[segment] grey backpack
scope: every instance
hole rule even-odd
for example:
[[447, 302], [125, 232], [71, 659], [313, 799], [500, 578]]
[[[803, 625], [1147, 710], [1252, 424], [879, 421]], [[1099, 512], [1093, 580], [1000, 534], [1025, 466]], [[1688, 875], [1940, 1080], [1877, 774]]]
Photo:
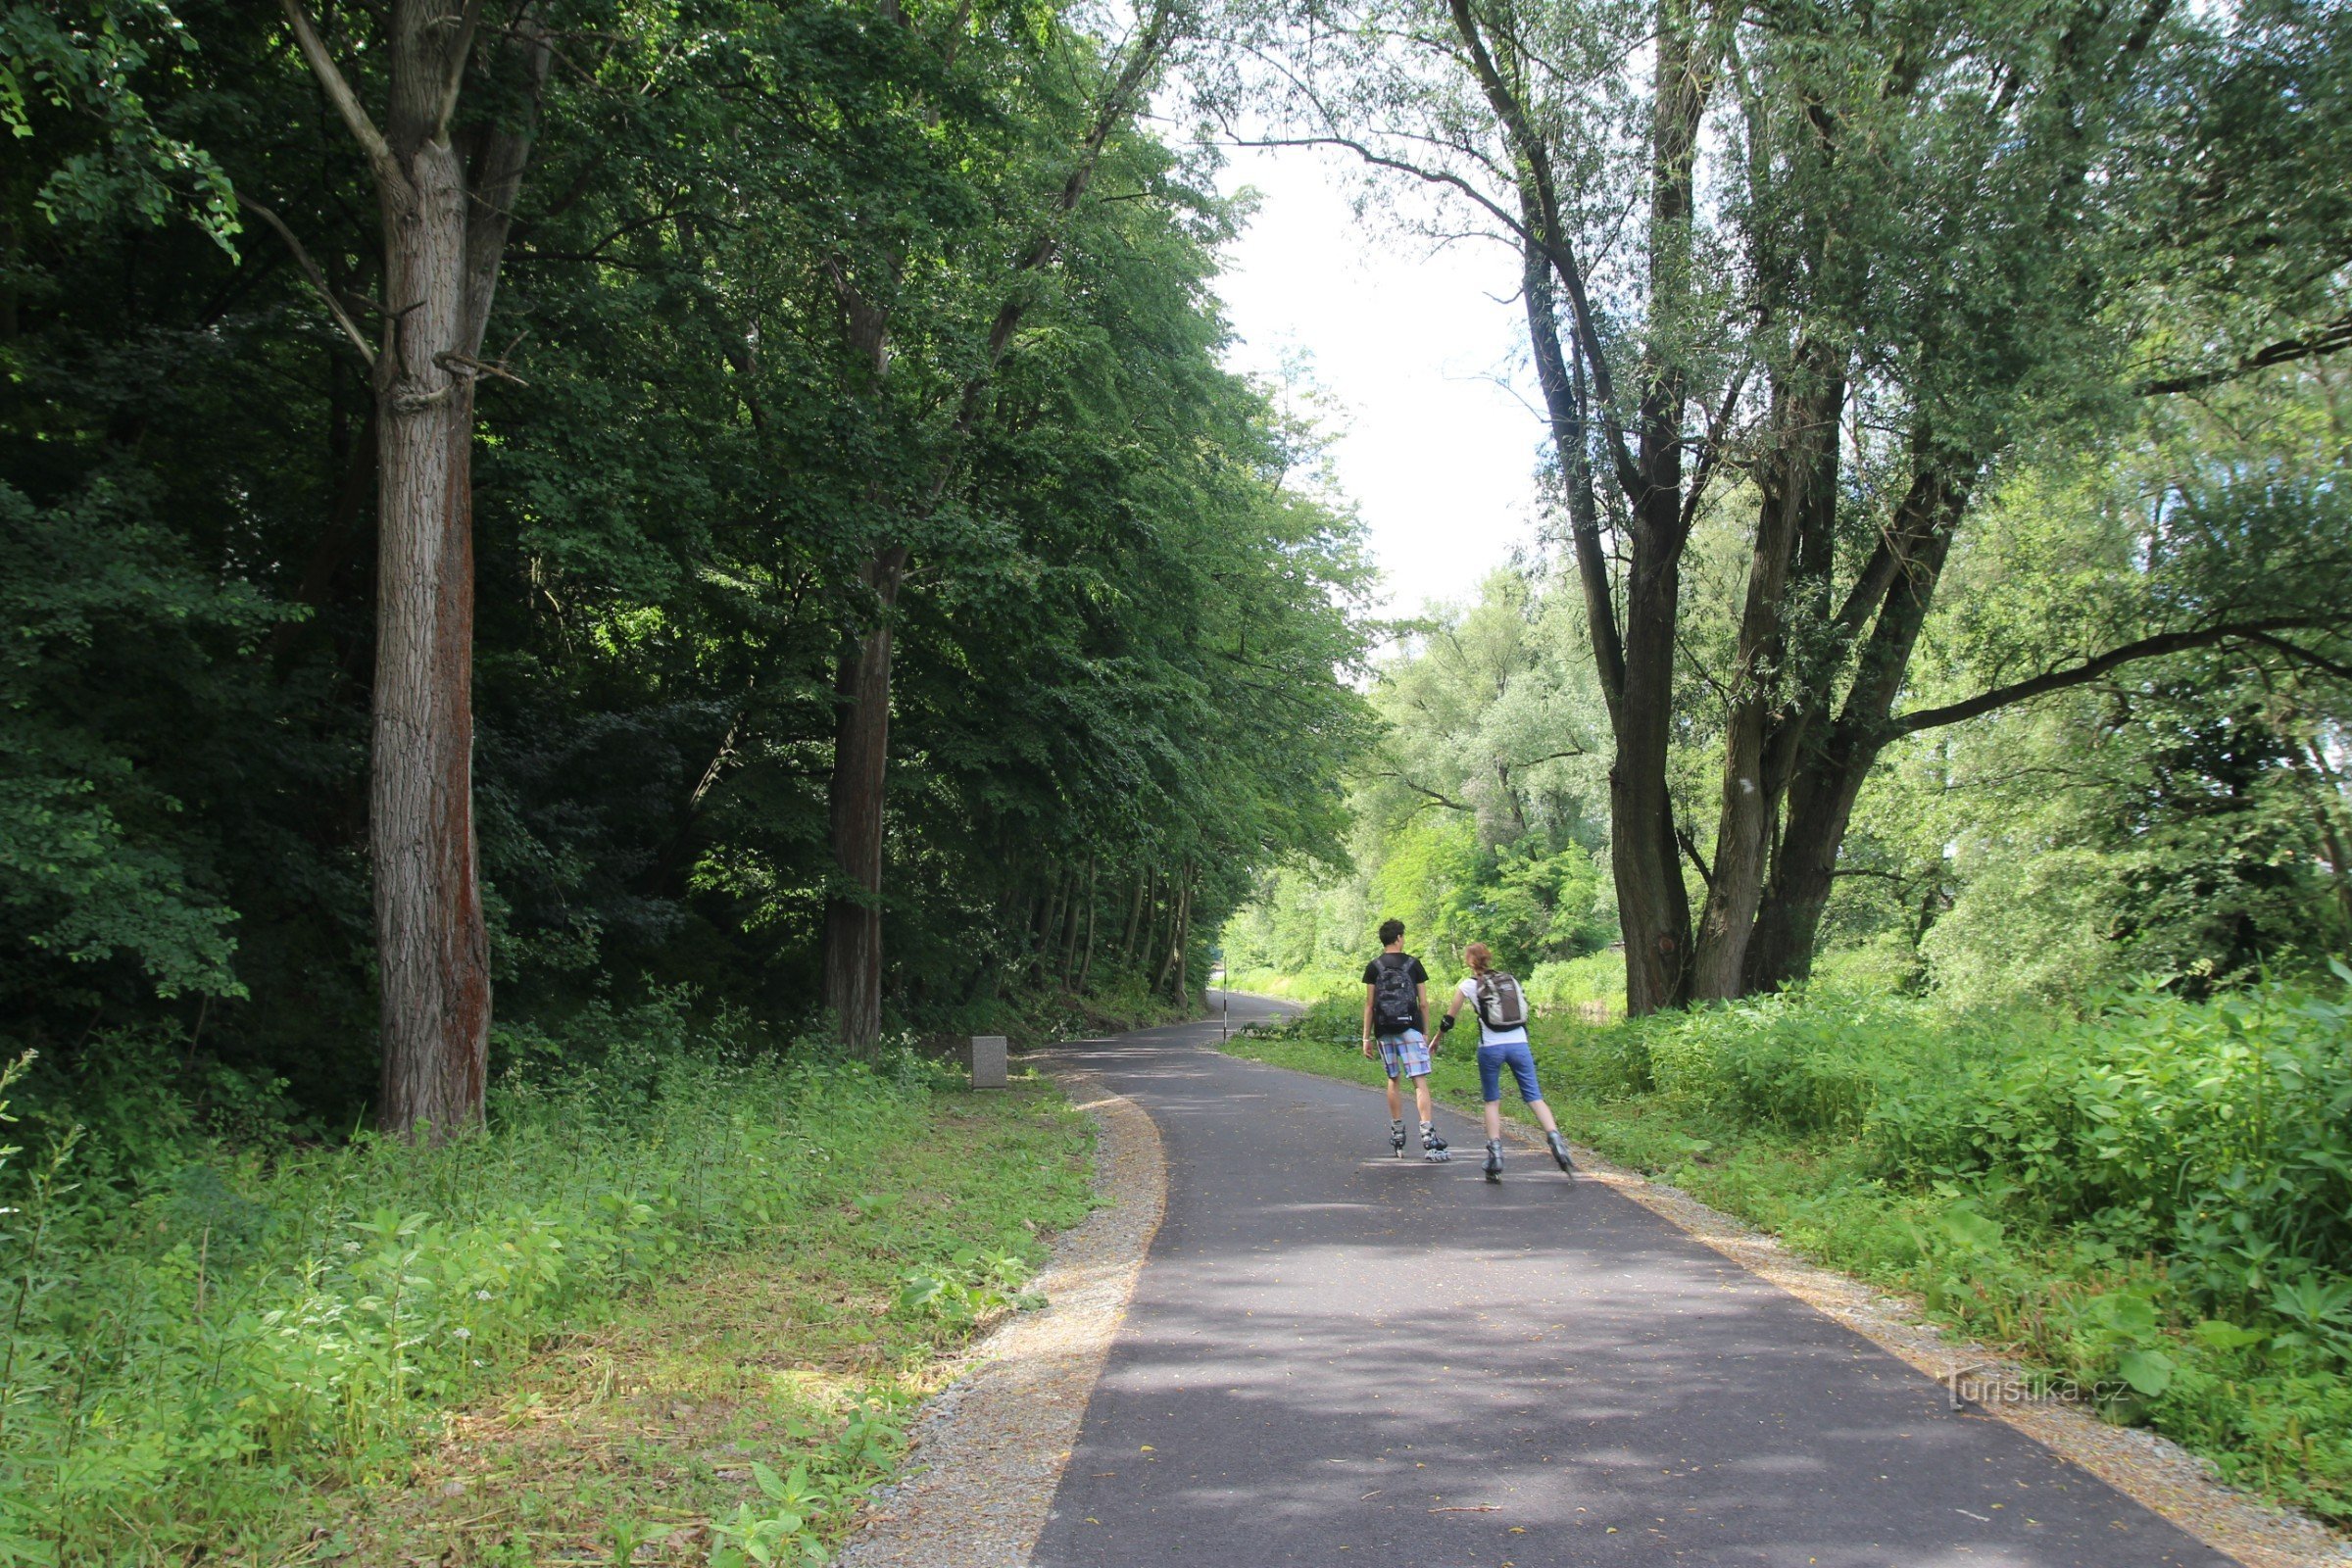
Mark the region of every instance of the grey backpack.
[[1520, 983], [1506, 971], [1491, 970], [1475, 978], [1477, 1004], [1483, 1026], [1488, 1030], [1506, 1031], [1524, 1028], [1529, 1020], [1529, 1011]]

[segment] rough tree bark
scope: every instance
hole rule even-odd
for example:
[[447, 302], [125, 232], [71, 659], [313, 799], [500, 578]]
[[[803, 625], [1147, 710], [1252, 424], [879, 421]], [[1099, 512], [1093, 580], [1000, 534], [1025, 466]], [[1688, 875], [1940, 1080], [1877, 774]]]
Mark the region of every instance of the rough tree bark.
[[[529, 121], [459, 133], [452, 124], [474, 45], [480, 0], [395, 0], [386, 14], [387, 97], [382, 130], [360, 102], [298, 0], [282, 0], [297, 45], [324, 93], [368, 158], [376, 187], [383, 234], [386, 320], [380, 345], [366, 344], [322, 283], [319, 290], [371, 364], [376, 409], [378, 525], [378, 627], [371, 747], [370, 838], [379, 965], [382, 1069], [378, 1116], [387, 1131], [444, 1139], [481, 1117], [491, 999], [487, 939], [479, 893], [471, 791], [473, 570], [470, 470], [473, 396], [502, 256], [534, 133]], [[525, 7], [512, 22], [507, 48], [535, 101], [549, 70], [550, 46]]]
[[[1819, 925], [1834, 881], [1837, 857], [1861, 789], [1886, 743], [1894, 737], [1888, 719], [1957, 526], [1967, 507], [1979, 468], [1974, 458], [1933, 453], [1924, 441], [1915, 445], [1917, 470], [1900, 508], [1871, 631], [1843, 706], [1820, 743], [1803, 747], [1788, 783], [1784, 828], [1743, 959], [1742, 990], [1776, 990], [1808, 974]], [[1861, 588], [1880, 580], [1867, 570]]]
[[1846, 383], [1836, 354], [1810, 348], [1799, 350], [1799, 375], [1774, 388], [1765, 454], [1755, 466], [1761, 496], [1734, 666], [1726, 684], [1731, 694], [1714, 850], [1692, 976], [1692, 995], [1699, 1000], [1720, 1000], [1744, 994], [1746, 952], [1756, 925], [1782, 793], [1766, 764], [1788, 653], [1785, 608], [1792, 566], [1807, 583], [1825, 583], [1834, 535], [1839, 422]]

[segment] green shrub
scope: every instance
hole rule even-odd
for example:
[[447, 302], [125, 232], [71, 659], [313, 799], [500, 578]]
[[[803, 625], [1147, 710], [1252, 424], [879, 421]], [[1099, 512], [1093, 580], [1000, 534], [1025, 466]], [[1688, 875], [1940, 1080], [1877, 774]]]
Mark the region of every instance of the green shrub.
[[1624, 956], [1621, 951], [1604, 951], [1569, 960], [1539, 963], [1523, 982], [1530, 1003], [1541, 1012], [1568, 1012], [1622, 1016], [1625, 986]]

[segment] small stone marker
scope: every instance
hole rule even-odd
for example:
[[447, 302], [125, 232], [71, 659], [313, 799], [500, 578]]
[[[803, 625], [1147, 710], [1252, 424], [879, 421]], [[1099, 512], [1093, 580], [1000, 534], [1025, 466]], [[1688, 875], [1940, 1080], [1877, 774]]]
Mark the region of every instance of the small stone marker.
[[968, 1051], [968, 1061], [972, 1089], [1003, 1089], [1007, 1086], [1006, 1038], [1000, 1036], [970, 1036]]

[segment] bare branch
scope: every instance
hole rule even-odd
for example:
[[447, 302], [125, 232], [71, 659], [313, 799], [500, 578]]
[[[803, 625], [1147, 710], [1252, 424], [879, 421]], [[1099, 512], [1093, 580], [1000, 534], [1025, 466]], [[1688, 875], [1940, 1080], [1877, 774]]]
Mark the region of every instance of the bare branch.
[[495, 363], [484, 362], [470, 356], [455, 352], [445, 352], [435, 357], [435, 363], [442, 368], [472, 378], [493, 377], [527, 387], [527, 382], [508, 369], [503, 362]]
[[1743, 364], [1727, 388], [1725, 397], [1704, 443], [1698, 468], [1684, 503], [1681, 525], [1687, 532], [1694, 522], [1712, 475], [1719, 463], [1731, 417], [1752, 368], [1752, 364]]
[[300, 0], [280, 0], [294, 33], [297, 45], [328, 99], [380, 176], [397, 180], [405, 190], [407, 177], [400, 172], [387, 141], [374, 124], [318, 35]]
[[435, 118], [434, 141], [446, 145], [471, 54], [473, 39], [479, 18], [480, 0], [467, 0], [458, 24], [458, 35], [453, 44], [439, 109]]
[[1508, 212], [1456, 173], [1442, 170], [1434, 170], [1375, 151], [1358, 140], [1335, 134], [1297, 137], [1253, 138], [1229, 138], [1225, 144], [1240, 148], [1261, 149], [1333, 147], [1351, 152], [1368, 165], [1412, 176], [1427, 183], [1447, 187], [1466, 197], [1523, 239], [1540, 245]]
[[1436, 791], [1415, 783], [1399, 772], [1388, 771], [1375, 775], [1393, 779], [1444, 808], [1475, 815], [1475, 809]]
[[1644, 485], [1614, 418], [1615, 391], [1607, 355], [1597, 331], [1586, 288], [1584, 272], [1562, 231], [1557, 187], [1546, 146], [1497, 67], [1466, 0], [1449, 0], [1449, 12], [1485, 95], [1509, 133], [1537, 192], [1541, 233], [1536, 238], [1567, 290], [1576, 334], [1592, 372], [1618, 476], [1630, 497], [1642, 494]]
[[1678, 826], [1675, 831], [1677, 841], [1700, 875], [1704, 884], [1712, 891], [1715, 879], [1712, 871], [1705, 861], [1688, 830]]
[[322, 273], [295, 234], [270, 209], [238, 192], [238, 205], [260, 219], [281, 238], [312, 287], [328, 309], [334, 320], [372, 369], [375, 363], [376, 353], [332, 291]]
[[2296, 662], [2318, 669], [2337, 679], [2352, 680], [2352, 667], [2300, 645], [2262, 631], [2247, 631], [2240, 634], [2243, 640], [2270, 647]]

